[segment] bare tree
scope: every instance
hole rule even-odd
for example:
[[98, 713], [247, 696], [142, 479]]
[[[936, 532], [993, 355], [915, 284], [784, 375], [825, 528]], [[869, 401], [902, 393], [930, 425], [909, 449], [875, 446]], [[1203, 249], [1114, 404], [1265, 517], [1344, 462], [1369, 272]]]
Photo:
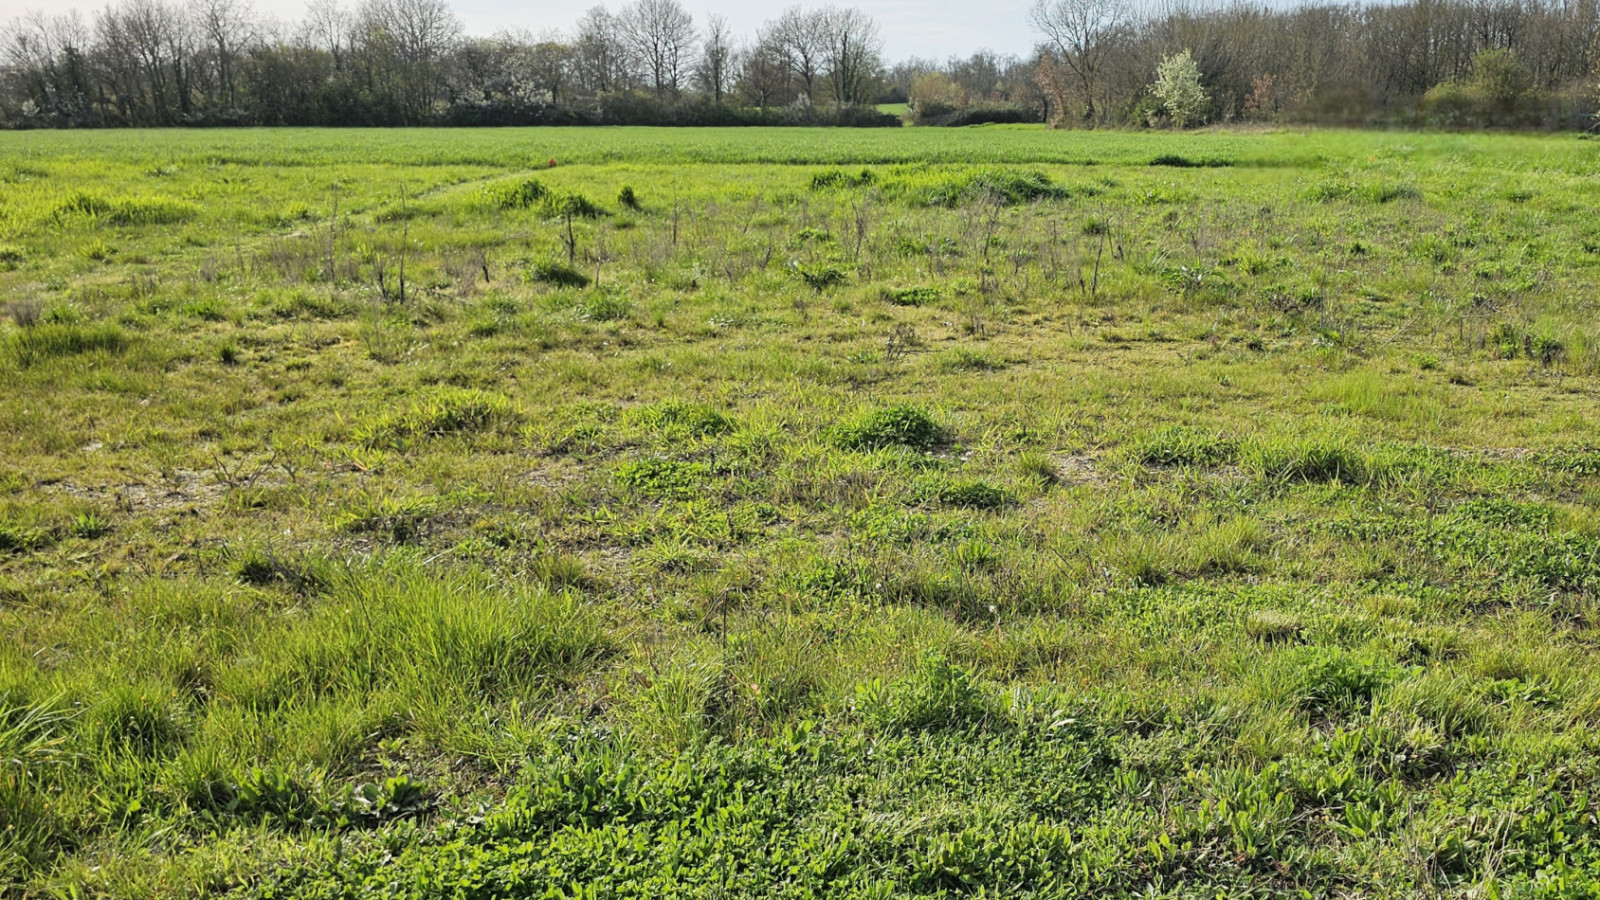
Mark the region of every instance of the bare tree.
[[797, 5], [786, 10], [777, 21], [768, 25], [763, 31], [759, 41], [770, 44], [781, 52], [794, 78], [798, 81], [797, 89], [809, 101], [814, 101], [829, 45], [829, 31], [826, 13], [822, 11], [806, 11]]
[[1037, 0], [1029, 13], [1029, 24], [1041, 34], [1063, 68], [1067, 71], [1081, 94], [1084, 121], [1092, 123], [1098, 117], [1095, 100], [1103, 66], [1111, 46], [1110, 36], [1131, 21], [1132, 13], [1127, 0]]
[[736, 87], [739, 95], [747, 105], [762, 108], [788, 105], [796, 98], [788, 59], [781, 46], [769, 37], [749, 47], [740, 54]]
[[63, 15], [50, 18], [39, 12], [27, 13], [0, 32], [0, 72], [10, 71], [10, 79], [18, 86], [24, 118], [41, 117], [55, 124], [83, 124], [90, 111], [92, 89], [86, 51], [94, 40], [89, 29], [75, 10]]
[[732, 35], [726, 19], [717, 15], [710, 15], [707, 19], [705, 37], [701, 44], [701, 53], [694, 72], [696, 89], [711, 96], [715, 104], [721, 105], [732, 81], [733, 73], [734, 51]]
[[240, 59], [246, 48], [256, 41], [256, 27], [249, 7], [245, 0], [194, 0], [192, 14], [216, 77], [215, 100], [229, 110], [236, 110], [238, 106], [237, 78]]
[[835, 105], [845, 106], [870, 102], [873, 87], [883, 68], [881, 56], [882, 42], [876, 22], [857, 8], [837, 9], [829, 8], [822, 12], [826, 38], [824, 57], [828, 82]]
[[460, 34], [460, 24], [444, 0], [367, 0], [357, 12], [357, 29], [366, 58], [369, 81], [372, 87], [396, 103], [404, 120], [413, 124], [424, 121], [433, 108], [442, 80], [442, 60]]
[[695, 35], [692, 17], [676, 0], [638, 0], [623, 9], [620, 16], [621, 32], [639, 65], [658, 97], [675, 96], [680, 90], [693, 50]]
[[587, 11], [579, 22], [574, 43], [574, 73], [580, 89], [591, 95], [598, 95], [625, 88], [631, 79], [627, 49], [621, 25], [617, 18], [602, 6], [595, 6]]
[[310, 45], [319, 47], [330, 54], [336, 70], [343, 70], [354, 38], [352, 15], [334, 0], [314, 0], [308, 5], [306, 17], [302, 25], [302, 41]]

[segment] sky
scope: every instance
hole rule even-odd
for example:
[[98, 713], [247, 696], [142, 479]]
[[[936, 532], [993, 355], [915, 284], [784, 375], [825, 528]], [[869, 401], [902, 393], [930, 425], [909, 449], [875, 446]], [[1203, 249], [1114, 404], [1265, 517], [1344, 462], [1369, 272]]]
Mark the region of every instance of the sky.
[[[915, 56], [939, 61], [953, 55], [965, 56], [981, 48], [1024, 56], [1035, 42], [1025, 20], [1030, 0], [990, 0], [976, 3], [953, 0], [833, 0], [834, 5], [859, 7], [879, 22], [887, 60], [893, 61]], [[504, 29], [540, 32], [549, 29], [569, 31], [584, 10], [604, 0], [450, 0], [468, 34], [485, 36]], [[768, 0], [759, 3], [736, 0], [679, 0], [700, 24], [709, 13], [725, 16], [736, 35], [747, 36], [798, 0]], [[31, 10], [55, 15], [76, 8], [86, 16], [105, 5], [105, 0], [84, 3], [79, 0], [0, 0], [0, 24]], [[299, 20], [305, 8], [305, 0], [252, 0], [259, 14], [286, 20]], [[616, 12], [623, 0], [603, 2]], [[807, 0], [802, 6], [824, 5], [823, 0]]]

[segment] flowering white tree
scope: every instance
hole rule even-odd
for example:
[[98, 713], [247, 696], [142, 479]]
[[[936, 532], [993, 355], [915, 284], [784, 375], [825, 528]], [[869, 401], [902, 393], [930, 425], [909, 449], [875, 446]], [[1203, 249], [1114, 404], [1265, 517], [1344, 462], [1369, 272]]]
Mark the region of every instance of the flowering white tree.
[[1158, 99], [1175, 127], [1180, 129], [1199, 121], [1209, 98], [1201, 84], [1200, 71], [1189, 50], [1185, 49], [1180, 53], [1169, 56], [1160, 63], [1157, 70], [1157, 78], [1152, 90], [1153, 95]]

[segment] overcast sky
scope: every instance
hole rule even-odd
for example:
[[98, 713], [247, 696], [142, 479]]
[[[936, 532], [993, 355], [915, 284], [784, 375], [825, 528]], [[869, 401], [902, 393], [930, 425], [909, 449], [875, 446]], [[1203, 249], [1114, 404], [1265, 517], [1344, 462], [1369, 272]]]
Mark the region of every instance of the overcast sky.
[[[913, 56], [942, 60], [951, 55], [966, 55], [979, 48], [1024, 55], [1034, 43], [1025, 20], [1029, 0], [990, 0], [976, 3], [944, 0], [835, 0], [835, 5], [860, 7], [878, 20], [885, 43], [885, 54], [891, 61]], [[537, 33], [550, 28], [569, 31], [582, 11], [601, 0], [452, 0], [452, 5], [469, 34], [486, 36], [502, 29], [526, 29]], [[771, 0], [755, 3], [732, 0], [680, 0], [700, 24], [708, 13], [722, 14], [741, 37], [751, 35], [762, 22], [775, 17], [795, 0]], [[54, 15], [75, 8], [87, 15], [104, 6], [106, 0], [0, 0], [0, 23], [33, 9]], [[253, 5], [260, 14], [287, 20], [299, 20], [305, 8], [305, 0], [254, 0]], [[616, 12], [624, 0], [612, 0], [605, 4]], [[819, 2], [806, 2], [805, 6], [824, 5]]]

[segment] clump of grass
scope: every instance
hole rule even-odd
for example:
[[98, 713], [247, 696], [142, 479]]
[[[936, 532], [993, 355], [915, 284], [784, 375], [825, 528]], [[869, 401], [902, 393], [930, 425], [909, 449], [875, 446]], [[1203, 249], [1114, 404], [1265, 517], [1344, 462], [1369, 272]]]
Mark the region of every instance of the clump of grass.
[[844, 270], [836, 266], [827, 264], [815, 265], [806, 265], [795, 261], [790, 269], [808, 286], [819, 293], [845, 282], [848, 277]]
[[549, 189], [537, 179], [529, 178], [514, 182], [488, 186], [483, 191], [484, 198], [491, 207], [502, 210], [523, 209], [537, 206], [543, 203], [550, 194]]
[[1149, 165], [1153, 167], [1198, 168], [1211, 168], [1228, 167], [1232, 165], [1231, 161], [1226, 159], [1210, 157], [1202, 158], [1193, 158], [1177, 154], [1161, 154], [1150, 161]]
[[430, 520], [438, 511], [438, 500], [430, 497], [408, 497], [386, 496], [366, 499], [345, 510], [336, 521], [340, 530], [354, 534], [372, 534], [384, 536], [397, 543], [409, 542], [421, 536]]
[[999, 707], [970, 673], [954, 665], [942, 653], [930, 652], [922, 657], [915, 671], [890, 683], [874, 680], [858, 686], [854, 703], [856, 710], [871, 726], [889, 733], [896, 733], [977, 727], [999, 716]]
[[733, 421], [721, 412], [707, 405], [691, 403], [675, 399], [639, 408], [630, 415], [633, 420], [655, 430], [681, 431], [700, 436], [723, 434], [733, 430]]
[[86, 711], [81, 727], [107, 745], [145, 759], [166, 756], [176, 751], [190, 735], [192, 724], [186, 710], [171, 689], [157, 684], [122, 683], [110, 685], [100, 702]]
[[848, 173], [841, 169], [831, 169], [813, 174], [810, 183], [811, 190], [820, 190], [832, 188], [855, 188], [869, 186], [876, 182], [876, 175], [872, 170], [864, 168], [858, 173]]
[[333, 582], [333, 572], [325, 562], [302, 557], [286, 555], [259, 548], [251, 548], [233, 555], [232, 571], [239, 582], [256, 587], [283, 586], [298, 594], [313, 594], [327, 589]]
[[1293, 659], [1296, 668], [1293, 674], [1294, 700], [1305, 711], [1325, 715], [1363, 711], [1369, 708], [1377, 694], [1390, 683], [1392, 667], [1380, 661], [1337, 649], [1317, 647], [1307, 648]]
[[131, 342], [121, 328], [111, 323], [88, 324], [41, 322], [32, 327], [24, 328], [8, 336], [4, 345], [4, 355], [22, 368], [28, 368], [50, 359], [98, 352], [116, 354], [124, 352]]
[[897, 446], [917, 450], [928, 450], [944, 442], [947, 438], [945, 430], [926, 412], [914, 406], [902, 405], [876, 410], [865, 410], [833, 426], [827, 433], [828, 441], [838, 447], [851, 450], [873, 450]]
[[14, 244], [0, 243], [0, 270], [7, 270], [14, 269], [25, 261], [27, 255], [23, 248]]
[[523, 419], [521, 412], [506, 398], [476, 390], [455, 390], [441, 393], [415, 405], [403, 412], [385, 417], [355, 432], [356, 442], [370, 448], [399, 446], [410, 440], [457, 434], [479, 433], [513, 427]]
[[588, 275], [572, 267], [556, 262], [540, 262], [535, 264], [529, 272], [528, 279], [533, 282], [568, 288], [583, 288], [588, 286], [591, 280]]
[[925, 192], [923, 202], [930, 206], [954, 207], [965, 201], [974, 200], [984, 197], [993, 197], [1003, 204], [1010, 205], [1039, 200], [1054, 200], [1069, 198], [1072, 194], [1066, 187], [1057, 184], [1044, 172], [993, 169], [959, 174], [946, 178]]
[[0, 553], [17, 552], [28, 552], [48, 546], [52, 541], [53, 536], [49, 529], [0, 523]]
[[929, 499], [941, 505], [989, 511], [998, 510], [1015, 504], [1017, 500], [1009, 491], [981, 480], [974, 479], [940, 480], [924, 491]]
[[1034, 449], [1023, 453], [1017, 458], [1016, 466], [1018, 473], [1024, 478], [1033, 482], [1041, 487], [1046, 487], [1059, 483], [1061, 475], [1060, 470], [1055, 461], [1046, 453]]
[[554, 195], [545, 198], [545, 214], [552, 217], [597, 218], [605, 215], [605, 210], [581, 194], [568, 194]]
[[619, 293], [601, 293], [588, 299], [577, 307], [576, 311], [579, 318], [590, 321], [603, 322], [620, 321], [632, 315], [632, 306], [627, 297]]
[[1336, 481], [1354, 483], [1370, 481], [1374, 473], [1365, 455], [1346, 443], [1328, 440], [1280, 439], [1257, 442], [1250, 450], [1249, 461], [1257, 472], [1266, 479], [1279, 481], [1317, 483]]
[[1359, 192], [1359, 196], [1368, 203], [1383, 204], [1403, 200], [1416, 200], [1422, 197], [1421, 192], [1409, 185], [1385, 183], [1379, 183], [1364, 187]]
[[56, 217], [77, 214], [86, 215], [119, 225], [174, 224], [184, 222], [198, 215], [199, 207], [192, 203], [165, 197], [123, 197], [109, 198], [85, 192], [77, 192], [56, 206]]
[[938, 288], [925, 286], [917, 286], [905, 288], [892, 288], [886, 287], [880, 290], [880, 297], [891, 305], [910, 307], [918, 307], [936, 302], [940, 298], [941, 294]]
[[954, 373], [967, 372], [995, 371], [1005, 367], [1003, 363], [981, 350], [969, 348], [956, 348], [944, 356], [939, 366], [942, 371]]
[[1299, 619], [1291, 615], [1275, 610], [1254, 610], [1248, 616], [1245, 623], [1246, 634], [1255, 639], [1267, 643], [1285, 643], [1297, 640], [1302, 632], [1302, 625]]
[[1194, 428], [1175, 426], [1147, 434], [1136, 440], [1133, 446], [1133, 455], [1141, 463], [1152, 466], [1185, 466], [1208, 467], [1228, 464], [1238, 459], [1239, 447], [1236, 440]]
[[644, 496], [657, 497], [686, 498], [693, 496], [705, 473], [704, 467], [693, 463], [656, 457], [648, 457], [622, 462], [615, 470], [616, 479], [624, 486]]
[[620, 190], [618, 196], [618, 203], [625, 208], [637, 211], [642, 208], [635, 191], [632, 186], [623, 186]]
[[96, 539], [110, 533], [112, 526], [111, 522], [103, 516], [93, 511], [77, 513], [68, 524], [67, 531], [74, 536], [83, 539]]
[[6, 302], [5, 313], [19, 328], [31, 328], [37, 325], [43, 317], [44, 309], [43, 304], [35, 298], [26, 297], [12, 299]]

